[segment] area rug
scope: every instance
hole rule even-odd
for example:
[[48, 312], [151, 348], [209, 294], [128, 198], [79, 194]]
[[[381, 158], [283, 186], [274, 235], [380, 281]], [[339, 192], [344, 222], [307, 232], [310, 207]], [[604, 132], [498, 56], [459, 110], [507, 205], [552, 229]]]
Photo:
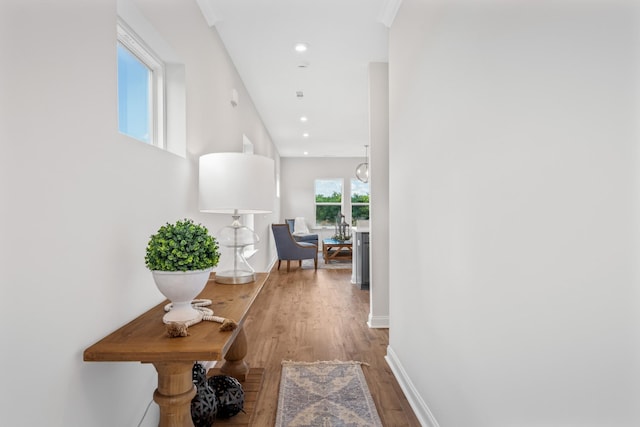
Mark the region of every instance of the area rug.
[[[342, 270], [351, 269], [352, 267], [352, 260], [344, 260], [332, 261], [329, 263], [325, 263], [321, 256], [319, 256], [318, 261], [318, 269]], [[314, 262], [313, 258], [308, 260], [303, 260], [302, 265], [302, 269], [307, 270], [314, 270]]]
[[365, 379], [360, 362], [323, 361], [317, 362], [301, 362], [283, 361], [275, 427], [383, 427]]

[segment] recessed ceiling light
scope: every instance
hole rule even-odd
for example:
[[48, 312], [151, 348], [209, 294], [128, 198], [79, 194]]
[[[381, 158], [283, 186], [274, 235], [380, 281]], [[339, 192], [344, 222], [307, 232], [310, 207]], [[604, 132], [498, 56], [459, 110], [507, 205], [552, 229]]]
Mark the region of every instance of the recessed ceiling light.
[[305, 52], [308, 50], [308, 44], [300, 42], [294, 45], [294, 49], [295, 51], [300, 53]]
[[309, 154], [308, 151], [306, 151], [302, 154], [307, 155]]
[[306, 138], [310, 137], [309, 136], [309, 133], [303, 133], [303, 137]]
[[309, 119], [305, 116], [301, 116], [300, 119], [301, 122], [307, 122], [308, 120]]

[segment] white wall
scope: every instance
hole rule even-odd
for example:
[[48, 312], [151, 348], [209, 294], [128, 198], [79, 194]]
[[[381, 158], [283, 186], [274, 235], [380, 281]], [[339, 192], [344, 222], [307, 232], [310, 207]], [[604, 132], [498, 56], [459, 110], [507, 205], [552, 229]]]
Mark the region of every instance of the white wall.
[[370, 263], [370, 312], [368, 321], [369, 327], [384, 328], [389, 328], [389, 119], [389, 112], [388, 63], [370, 63], [369, 68], [369, 116], [370, 138], [370, 184], [372, 196], [370, 202], [370, 259], [374, 261]]
[[[640, 426], [638, 354], [639, 335], [638, 262], [638, 73], [638, 9], [630, 2], [492, 2], [405, 0], [390, 32], [390, 310], [391, 320], [389, 358], [426, 425], [465, 427], [560, 426]], [[404, 224], [414, 224], [418, 212], [421, 226], [407, 234]]]
[[[0, 288], [4, 304], [1, 312], [3, 344], [0, 361], [4, 369], [0, 410], [5, 425], [94, 426], [137, 426], [157, 384], [154, 367], [137, 363], [84, 363], [81, 356], [85, 348], [163, 299], [144, 266], [144, 250], [149, 236], [163, 223], [188, 216], [206, 224], [212, 233], [229, 220], [197, 213], [197, 155], [212, 151], [242, 151], [242, 132], [250, 136], [258, 154], [279, 158], [214, 30], [207, 27], [194, 1], [137, 2], [139, 7], [186, 64], [187, 159], [131, 140], [117, 132], [116, 97], [116, 0], [91, 1], [65, 0], [56, 2], [7, 0], [0, 3], [0, 172], [2, 239], [0, 269], [4, 274]], [[234, 87], [241, 93], [241, 105], [234, 111], [227, 102]], [[265, 268], [268, 254], [254, 261], [257, 269]], [[157, 425], [157, 413], [152, 412], [143, 425]]]
[[[358, 164], [364, 160], [364, 158], [322, 158], [318, 157], [304, 158], [297, 158], [287, 157], [281, 158], [281, 210], [282, 214], [278, 221], [282, 221], [286, 218], [304, 217], [309, 227], [315, 227], [315, 195], [314, 180], [319, 179], [343, 179], [343, 193], [346, 201], [350, 201], [350, 185], [351, 179], [355, 179], [355, 170]], [[343, 213], [350, 225], [350, 203], [343, 202]], [[331, 228], [320, 234], [326, 237], [331, 237], [335, 230]]]
[[[216, 31], [208, 27], [195, 1], [182, 2], [177, 0], [170, 0], [159, 4], [154, 0], [135, 0], [136, 4], [171, 46], [180, 53], [180, 57], [186, 62], [187, 98], [187, 149], [189, 159], [196, 164], [200, 155], [215, 152], [243, 152], [243, 134], [253, 142], [255, 154], [274, 158], [277, 172], [279, 168], [279, 157], [278, 153]], [[256, 271], [265, 271], [275, 255], [269, 224], [279, 217], [279, 207], [276, 202], [274, 213], [254, 216], [254, 229], [260, 237], [260, 242], [255, 247], [259, 250], [249, 261]], [[197, 213], [193, 215], [214, 233], [222, 227], [231, 223], [231, 216]], [[189, 197], [197, 210], [197, 176], [193, 176], [193, 184], [189, 186]], [[231, 104], [233, 88], [238, 91], [238, 106], [234, 108]], [[221, 247], [222, 256], [230, 256], [232, 251]]]

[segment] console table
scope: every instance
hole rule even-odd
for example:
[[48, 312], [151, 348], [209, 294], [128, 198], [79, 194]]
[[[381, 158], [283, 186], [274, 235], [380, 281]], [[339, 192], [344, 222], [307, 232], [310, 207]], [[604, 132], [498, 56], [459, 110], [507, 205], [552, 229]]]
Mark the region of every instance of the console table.
[[84, 361], [134, 361], [153, 364], [158, 374], [158, 385], [152, 398], [160, 407], [160, 427], [193, 427], [190, 411], [190, 403], [196, 392], [192, 379], [192, 368], [195, 361], [216, 361], [224, 357], [225, 361], [221, 368], [222, 373], [232, 376], [244, 381], [249, 370], [244, 358], [247, 352], [247, 341], [242, 327], [247, 313], [268, 278], [268, 273], [258, 273], [255, 282], [239, 285], [218, 284], [213, 281], [214, 272], [205, 288], [197, 298], [211, 299], [214, 315], [232, 319], [238, 323], [238, 328], [232, 331], [219, 332], [220, 323], [204, 321], [189, 327], [189, 337], [169, 338], [166, 334], [166, 328], [162, 320], [166, 301], [154, 307], [129, 323], [105, 337], [84, 351]]

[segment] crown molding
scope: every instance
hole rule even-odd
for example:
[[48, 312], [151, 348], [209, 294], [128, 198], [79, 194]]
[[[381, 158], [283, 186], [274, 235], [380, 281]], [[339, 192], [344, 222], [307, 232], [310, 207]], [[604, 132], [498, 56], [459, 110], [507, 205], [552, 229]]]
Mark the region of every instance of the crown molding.
[[378, 21], [384, 24], [388, 28], [390, 28], [400, 7], [402, 0], [385, 0], [382, 6], [378, 15]]

